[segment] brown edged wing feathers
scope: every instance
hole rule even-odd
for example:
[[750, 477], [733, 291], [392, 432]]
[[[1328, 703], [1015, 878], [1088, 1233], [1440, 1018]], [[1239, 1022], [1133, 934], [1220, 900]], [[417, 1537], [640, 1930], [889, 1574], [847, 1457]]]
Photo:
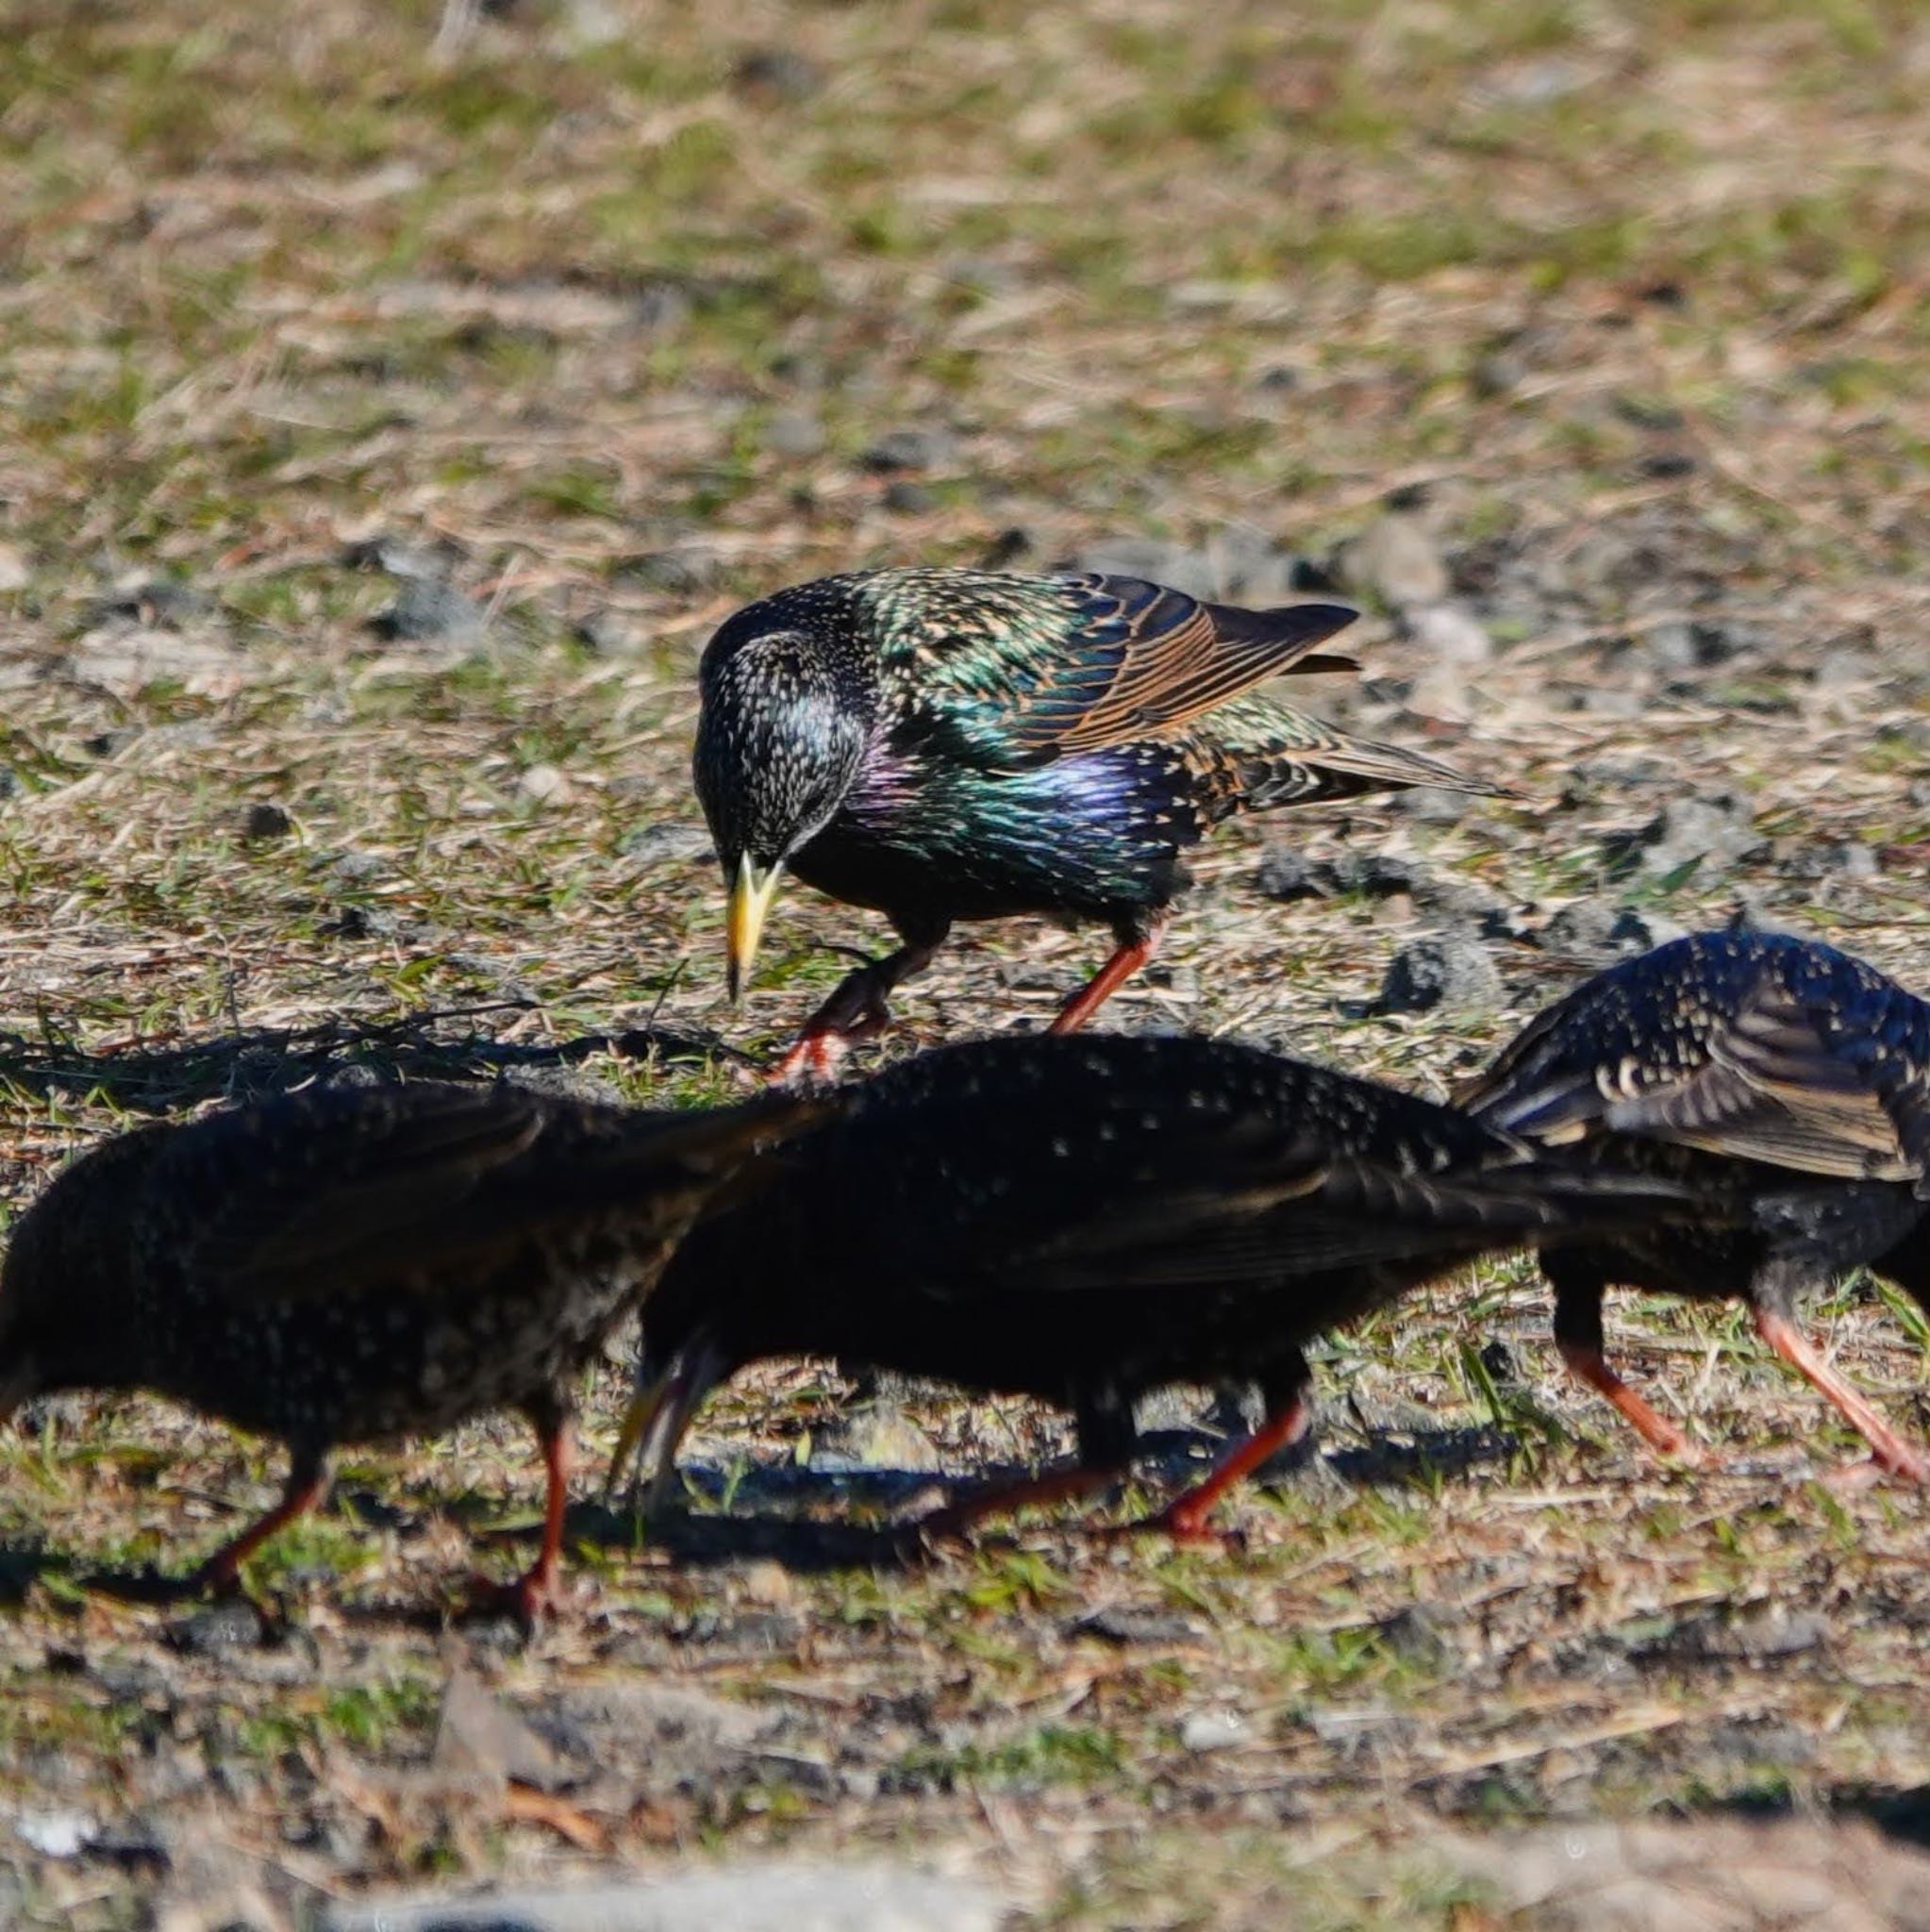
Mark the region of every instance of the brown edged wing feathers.
[[1059, 756], [1091, 751], [1168, 731], [1272, 676], [1295, 669], [1305, 672], [1352, 668], [1351, 658], [1313, 655], [1314, 646], [1344, 627], [1358, 614], [1341, 606], [1312, 604], [1253, 611], [1203, 602], [1170, 589], [1131, 579], [1094, 575], [1073, 580], [1079, 601], [1077, 627], [1065, 645], [1063, 668], [1044, 677], [1007, 722], [1006, 734], [1016, 752]]
[[1605, 1091], [1600, 1122], [1611, 1131], [1643, 1134], [1707, 1151], [1830, 1176], [1888, 1180], [1917, 1179], [1924, 1170], [1904, 1146], [1898, 1124], [1882, 1097], [1832, 1048], [1814, 1017], [1784, 987], [1765, 976], [1731, 1021], [1718, 1026], [1707, 1040], [1707, 1064], [1670, 1084]]
[[1776, 978], [1765, 973], [1729, 1015], [1705, 1009], [1693, 1033], [1675, 1032], [1672, 1056], [1607, 1060], [1572, 1047], [1566, 1036], [1575, 1018], [1560, 1004], [1525, 1027], [1487, 1072], [1456, 1091], [1455, 1101], [1491, 1124], [1547, 1147], [1572, 1144], [1603, 1132], [1622, 1133], [1833, 1177], [1900, 1180], [1922, 1176], [1924, 1163], [1905, 1147], [1897, 1121], [1883, 1098], [1832, 1045], [1816, 1016]]

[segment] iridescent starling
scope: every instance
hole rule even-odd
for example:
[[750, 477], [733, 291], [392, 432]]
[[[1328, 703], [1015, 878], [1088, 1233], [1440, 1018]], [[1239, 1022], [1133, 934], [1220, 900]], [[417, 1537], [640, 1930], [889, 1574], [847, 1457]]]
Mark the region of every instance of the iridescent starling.
[[1760, 1335], [1869, 1439], [1880, 1467], [1921, 1481], [1930, 1466], [1815, 1349], [1794, 1320], [1798, 1296], [1863, 1265], [1889, 1278], [1930, 1308], [1930, 1241], [1923, 1226], [1930, 1158], [1930, 1007], [1868, 965], [1826, 945], [1772, 934], [1715, 933], [1684, 938], [1598, 974], [1532, 1023], [1459, 1098], [1485, 1122], [1610, 1172], [1672, 1178], [1706, 1194], [1750, 1204], [1743, 1224], [1705, 1227], [1678, 1223], [1608, 1243], [1544, 1249], [1541, 1261], [1556, 1294], [1555, 1334], [1569, 1369], [1605, 1395], [1659, 1453], [1689, 1455], [1687, 1438], [1615, 1374], [1604, 1357], [1603, 1293], [1613, 1283], [1693, 1298], [1746, 1300]]
[[1188, 876], [1181, 854], [1232, 815], [1430, 783], [1470, 791], [1489, 789], [1422, 755], [1352, 737], [1272, 699], [1240, 695], [1275, 675], [1345, 668], [1352, 660], [1312, 654], [1357, 613], [1325, 603], [1255, 611], [1210, 604], [1148, 582], [1105, 575], [1020, 576], [957, 569], [898, 569], [833, 576], [789, 589], [734, 614], [704, 653], [694, 776], [729, 890], [727, 960], [733, 998], [749, 972], [766, 914], [786, 871], [836, 899], [885, 912], [904, 942], [897, 951], [849, 974], [807, 1026], [785, 1069], [828, 1071], [846, 1040], [884, 1023], [890, 990], [927, 965], [954, 923], [1039, 914], [1110, 926], [1117, 948], [1099, 974], [1060, 1009], [1053, 1031], [1075, 1030], [1151, 956]]
[[179, 1125], [151, 1125], [110, 1141], [68, 1167], [19, 1224], [0, 1274], [0, 1417], [35, 1394], [60, 1390], [147, 1390], [286, 1442], [291, 1465], [282, 1502], [201, 1565], [182, 1589], [228, 1585], [253, 1550], [320, 1499], [336, 1445], [434, 1432], [497, 1407], [519, 1408], [537, 1429], [548, 1474], [546, 1523], [538, 1561], [506, 1596], [527, 1618], [543, 1607], [553, 1586], [563, 1524], [574, 1381], [610, 1328], [651, 1287], [677, 1239], [752, 1157], [831, 1105], [774, 1100], [713, 1112], [643, 1113], [495, 1087], [426, 1084], [309, 1091]]
[[923, 1055], [848, 1092], [847, 1112], [782, 1149], [754, 1204], [708, 1217], [680, 1247], [647, 1307], [639, 1386], [611, 1470], [614, 1482], [640, 1441], [647, 1480], [661, 1484], [694, 1409], [709, 1390], [752, 1360], [794, 1353], [950, 1380], [974, 1391], [1024, 1392], [1073, 1409], [1079, 1455], [1072, 1471], [960, 1506], [945, 1524], [1040, 1496], [1090, 1491], [1125, 1471], [1135, 1450], [1134, 1398], [1162, 1384], [1228, 1379], [1258, 1383], [1268, 1408], [1263, 1427], [1146, 1526], [1196, 1535], [1220, 1494], [1307, 1426], [1306, 1342], [1489, 1250], [1606, 1230], [1677, 1204], [1679, 1190], [1572, 1170], [1456, 1111], [1379, 1085], [1251, 1049], [1192, 1038], [1030, 1035], [962, 1044]]

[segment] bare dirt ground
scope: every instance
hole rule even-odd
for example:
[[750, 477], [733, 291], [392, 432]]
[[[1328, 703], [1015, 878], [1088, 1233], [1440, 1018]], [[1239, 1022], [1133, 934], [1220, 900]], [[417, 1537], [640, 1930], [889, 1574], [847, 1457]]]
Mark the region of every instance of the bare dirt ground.
[[[1114, 1003], [1113, 1024], [1232, 1033], [1443, 1091], [1531, 1010], [1621, 946], [1742, 912], [1839, 941], [1921, 985], [1929, 829], [1930, 25], [1905, 0], [1298, 0], [1283, 5], [531, 1], [444, 16], [426, 0], [0, 2], [0, 1191], [16, 1212], [71, 1151], [125, 1124], [356, 1064], [579, 1080], [683, 1100], [727, 1092], [875, 931], [799, 891], [780, 910], [750, 1011], [724, 1007], [718, 889], [685, 777], [694, 652], [734, 602], [824, 570], [895, 560], [1106, 563], [1261, 602], [1328, 582], [1361, 600], [1365, 679], [1319, 691], [1329, 714], [1453, 755], [1519, 795], [1468, 807], [1423, 796], [1223, 838], [1158, 968]], [[273, 1492], [263, 1449], [151, 1402], [49, 1404], [0, 1454], [0, 1923], [275, 1926], [394, 1887], [660, 1874], [769, 1853], [899, 1858], [989, 1885], [1031, 1926], [1922, 1924], [1930, 1809], [1930, 1517], [1920, 1495], [1813, 1482], [1856, 1445], [1728, 1312], [1622, 1298], [1611, 1319], [1624, 1363], [1723, 1458], [1710, 1474], [1660, 1473], [1558, 1375], [1532, 1272], [1507, 1263], [1426, 1294], [1325, 1350], [1319, 1457], [1233, 1507], [1223, 1551], [1100, 1544], [1050, 1519], [910, 1569], [874, 1561], [880, 1515], [929, 1484], [1053, 1451], [1060, 1425], [1023, 1406], [849, 1390], [808, 1365], [743, 1381], [701, 1420], [687, 1515], [657, 1541], [584, 1502], [571, 1611], [531, 1643], [438, 1618], [474, 1532], [504, 1570], [524, 1553], [538, 1486], [513, 1425], [346, 1462], [332, 1506], [254, 1566], [270, 1614], [141, 1610], [86, 1591], [91, 1570], [191, 1557]], [[1016, 926], [965, 935], [899, 1006], [909, 1041], [1039, 1023], [1099, 955], [1096, 939]], [[1811, 1312], [1836, 1357], [1905, 1424], [1930, 1427], [1930, 1337], [1865, 1281]], [[1173, 1406], [1151, 1488], [1211, 1448], [1204, 1397]], [[1373, 1008], [1391, 959], [1447, 989]], [[594, 1390], [591, 1445], [607, 1447], [623, 1375]], [[1606, 1824], [1536, 1892], [1549, 1841]], [[1607, 1860], [1617, 1882], [1578, 1901], [1561, 1874]]]

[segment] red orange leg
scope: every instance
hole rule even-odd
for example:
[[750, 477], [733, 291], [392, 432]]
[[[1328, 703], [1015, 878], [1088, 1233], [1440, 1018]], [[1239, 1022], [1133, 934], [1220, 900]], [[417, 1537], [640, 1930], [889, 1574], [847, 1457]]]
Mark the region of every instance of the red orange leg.
[[830, 1083], [852, 1044], [879, 1032], [890, 1023], [889, 994], [904, 980], [927, 969], [943, 941], [942, 932], [936, 938], [907, 942], [894, 953], [848, 974], [807, 1022], [790, 1047], [774, 1062], [769, 1077], [774, 1085], [786, 1086], [804, 1078]]
[[542, 1536], [536, 1560], [524, 1575], [506, 1585], [479, 1579], [472, 1585], [465, 1607], [470, 1612], [496, 1610], [508, 1614], [528, 1629], [555, 1607], [572, 1457], [570, 1425], [567, 1421], [537, 1424], [546, 1476], [546, 1507]]
[[324, 1492], [327, 1482], [326, 1461], [319, 1457], [297, 1454], [292, 1458], [281, 1500], [260, 1519], [204, 1561], [180, 1586], [182, 1594], [233, 1588], [239, 1580], [240, 1566], [279, 1530], [313, 1507]]
[[1754, 1312], [1757, 1331], [1775, 1353], [1812, 1384], [1871, 1443], [1876, 1464], [1888, 1473], [1920, 1484], [1930, 1480], [1930, 1457], [1893, 1430], [1865, 1396], [1833, 1369], [1793, 1322], [1774, 1309], [1758, 1306]]
[[1166, 927], [1163, 920], [1139, 939], [1122, 942], [1090, 981], [1066, 1001], [1048, 1030], [1055, 1034], [1067, 1034], [1083, 1028], [1113, 994], [1128, 979], [1140, 970], [1156, 952]]
[[852, 1045], [882, 1030], [889, 1016], [884, 1013], [842, 1025], [810, 1023], [771, 1068], [768, 1080], [774, 1087], [789, 1087], [804, 1080], [831, 1084]]
[[1228, 1452], [1206, 1477], [1168, 1503], [1162, 1510], [1126, 1526], [1128, 1533], [1159, 1532], [1180, 1541], [1201, 1540], [1212, 1535], [1207, 1520], [1216, 1505], [1233, 1487], [1260, 1467], [1273, 1455], [1305, 1438], [1311, 1424], [1311, 1410], [1305, 1397], [1297, 1396], [1275, 1412], [1257, 1430]]
[[930, 1538], [957, 1536], [989, 1516], [1013, 1513], [1027, 1507], [1039, 1507], [1086, 1496], [1118, 1479], [1121, 1473], [1117, 1468], [1082, 1466], [993, 1485], [926, 1515], [917, 1525], [922, 1533]]
[[1690, 1468], [1704, 1466], [1708, 1459], [1678, 1425], [1664, 1418], [1614, 1371], [1599, 1347], [1562, 1339], [1557, 1343], [1563, 1361], [1571, 1374], [1604, 1396], [1658, 1455]]

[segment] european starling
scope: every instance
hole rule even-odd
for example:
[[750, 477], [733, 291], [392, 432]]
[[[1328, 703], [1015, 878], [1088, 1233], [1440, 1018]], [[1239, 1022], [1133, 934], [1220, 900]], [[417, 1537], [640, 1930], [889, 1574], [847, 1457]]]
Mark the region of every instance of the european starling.
[[1189, 882], [1181, 853], [1234, 814], [1428, 784], [1472, 791], [1490, 790], [1431, 758], [1350, 736], [1273, 700], [1239, 695], [1274, 675], [1350, 668], [1352, 659], [1311, 654], [1357, 613], [1325, 603], [1254, 611], [1206, 603], [1146, 581], [1102, 575], [1027, 576], [923, 567], [837, 575], [788, 589], [734, 614], [705, 651], [693, 774], [728, 889], [727, 958], [730, 996], [740, 996], [770, 907], [786, 871], [838, 900], [884, 911], [904, 943], [847, 975], [805, 1029], [782, 1071], [828, 1073], [848, 1041], [885, 1024], [891, 989], [927, 966], [954, 923], [1035, 914], [1110, 925], [1117, 948], [1097, 975], [1061, 1008], [1053, 1031], [1079, 1028], [1156, 950], [1173, 903]]
[[1865, 1264], [1930, 1306], [1930, 1245], [1923, 1226], [1930, 1145], [1930, 1007], [1870, 966], [1823, 944], [1772, 934], [1715, 933], [1685, 937], [1595, 976], [1533, 1022], [1458, 1098], [1484, 1122], [1609, 1172], [1670, 1177], [1698, 1191], [1748, 1203], [1747, 1221], [1705, 1228], [1679, 1222], [1605, 1243], [1544, 1248], [1541, 1262], [1555, 1293], [1555, 1338], [1571, 1372], [1606, 1396], [1660, 1454], [1689, 1456], [1687, 1438], [1616, 1374], [1604, 1356], [1603, 1294], [1611, 1283], [1699, 1299], [1744, 1299], [1765, 1341], [1836, 1406], [1872, 1443], [1879, 1466], [1920, 1481], [1930, 1466], [1813, 1347], [1794, 1320], [1798, 1296]]
[[678, 1250], [649, 1303], [637, 1391], [610, 1472], [613, 1484], [641, 1441], [646, 1479], [660, 1486], [696, 1407], [711, 1388], [755, 1359], [791, 1353], [950, 1380], [976, 1391], [1024, 1392], [1073, 1409], [1079, 1455], [1073, 1470], [946, 1511], [947, 1524], [1023, 1501], [1095, 1489], [1124, 1471], [1135, 1449], [1134, 1399], [1161, 1384], [1233, 1378], [1259, 1384], [1268, 1410], [1263, 1426], [1147, 1526], [1197, 1535], [1218, 1497], [1307, 1426], [1306, 1342], [1489, 1250], [1615, 1228], [1678, 1201], [1679, 1189], [1569, 1170], [1454, 1110], [1376, 1084], [1247, 1048], [1197, 1038], [1013, 1036], [935, 1050], [847, 1092], [847, 1112], [782, 1149], [754, 1204], [707, 1217]]
[[485, 1409], [518, 1407], [537, 1429], [549, 1480], [544, 1535], [535, 1566], [504, 1595], [526, 1621], [544, 1606], [553, 1586], [563, 1524], [574, 1381], [613, 1324], [647, 1292], [678, 1238], [749, 1158], [833, 1105], [781, 1099], [708, 1112], [648, 1113], [563, 1100], [514, 1089], [428, 1083], [299, 1092], [183, 1125], [154, 1124], [112, 1140], [68, 1167], [21, 1221], [0, 1273], [0, 1418], [40, 1392], [146, 1389], [286, 1442], [291, 1469], [279, 1506], [208, 1558], [180, 1590], [229, 1585], [251, 1552], [321, 1497], [335, 1445], [439, 1431]]

